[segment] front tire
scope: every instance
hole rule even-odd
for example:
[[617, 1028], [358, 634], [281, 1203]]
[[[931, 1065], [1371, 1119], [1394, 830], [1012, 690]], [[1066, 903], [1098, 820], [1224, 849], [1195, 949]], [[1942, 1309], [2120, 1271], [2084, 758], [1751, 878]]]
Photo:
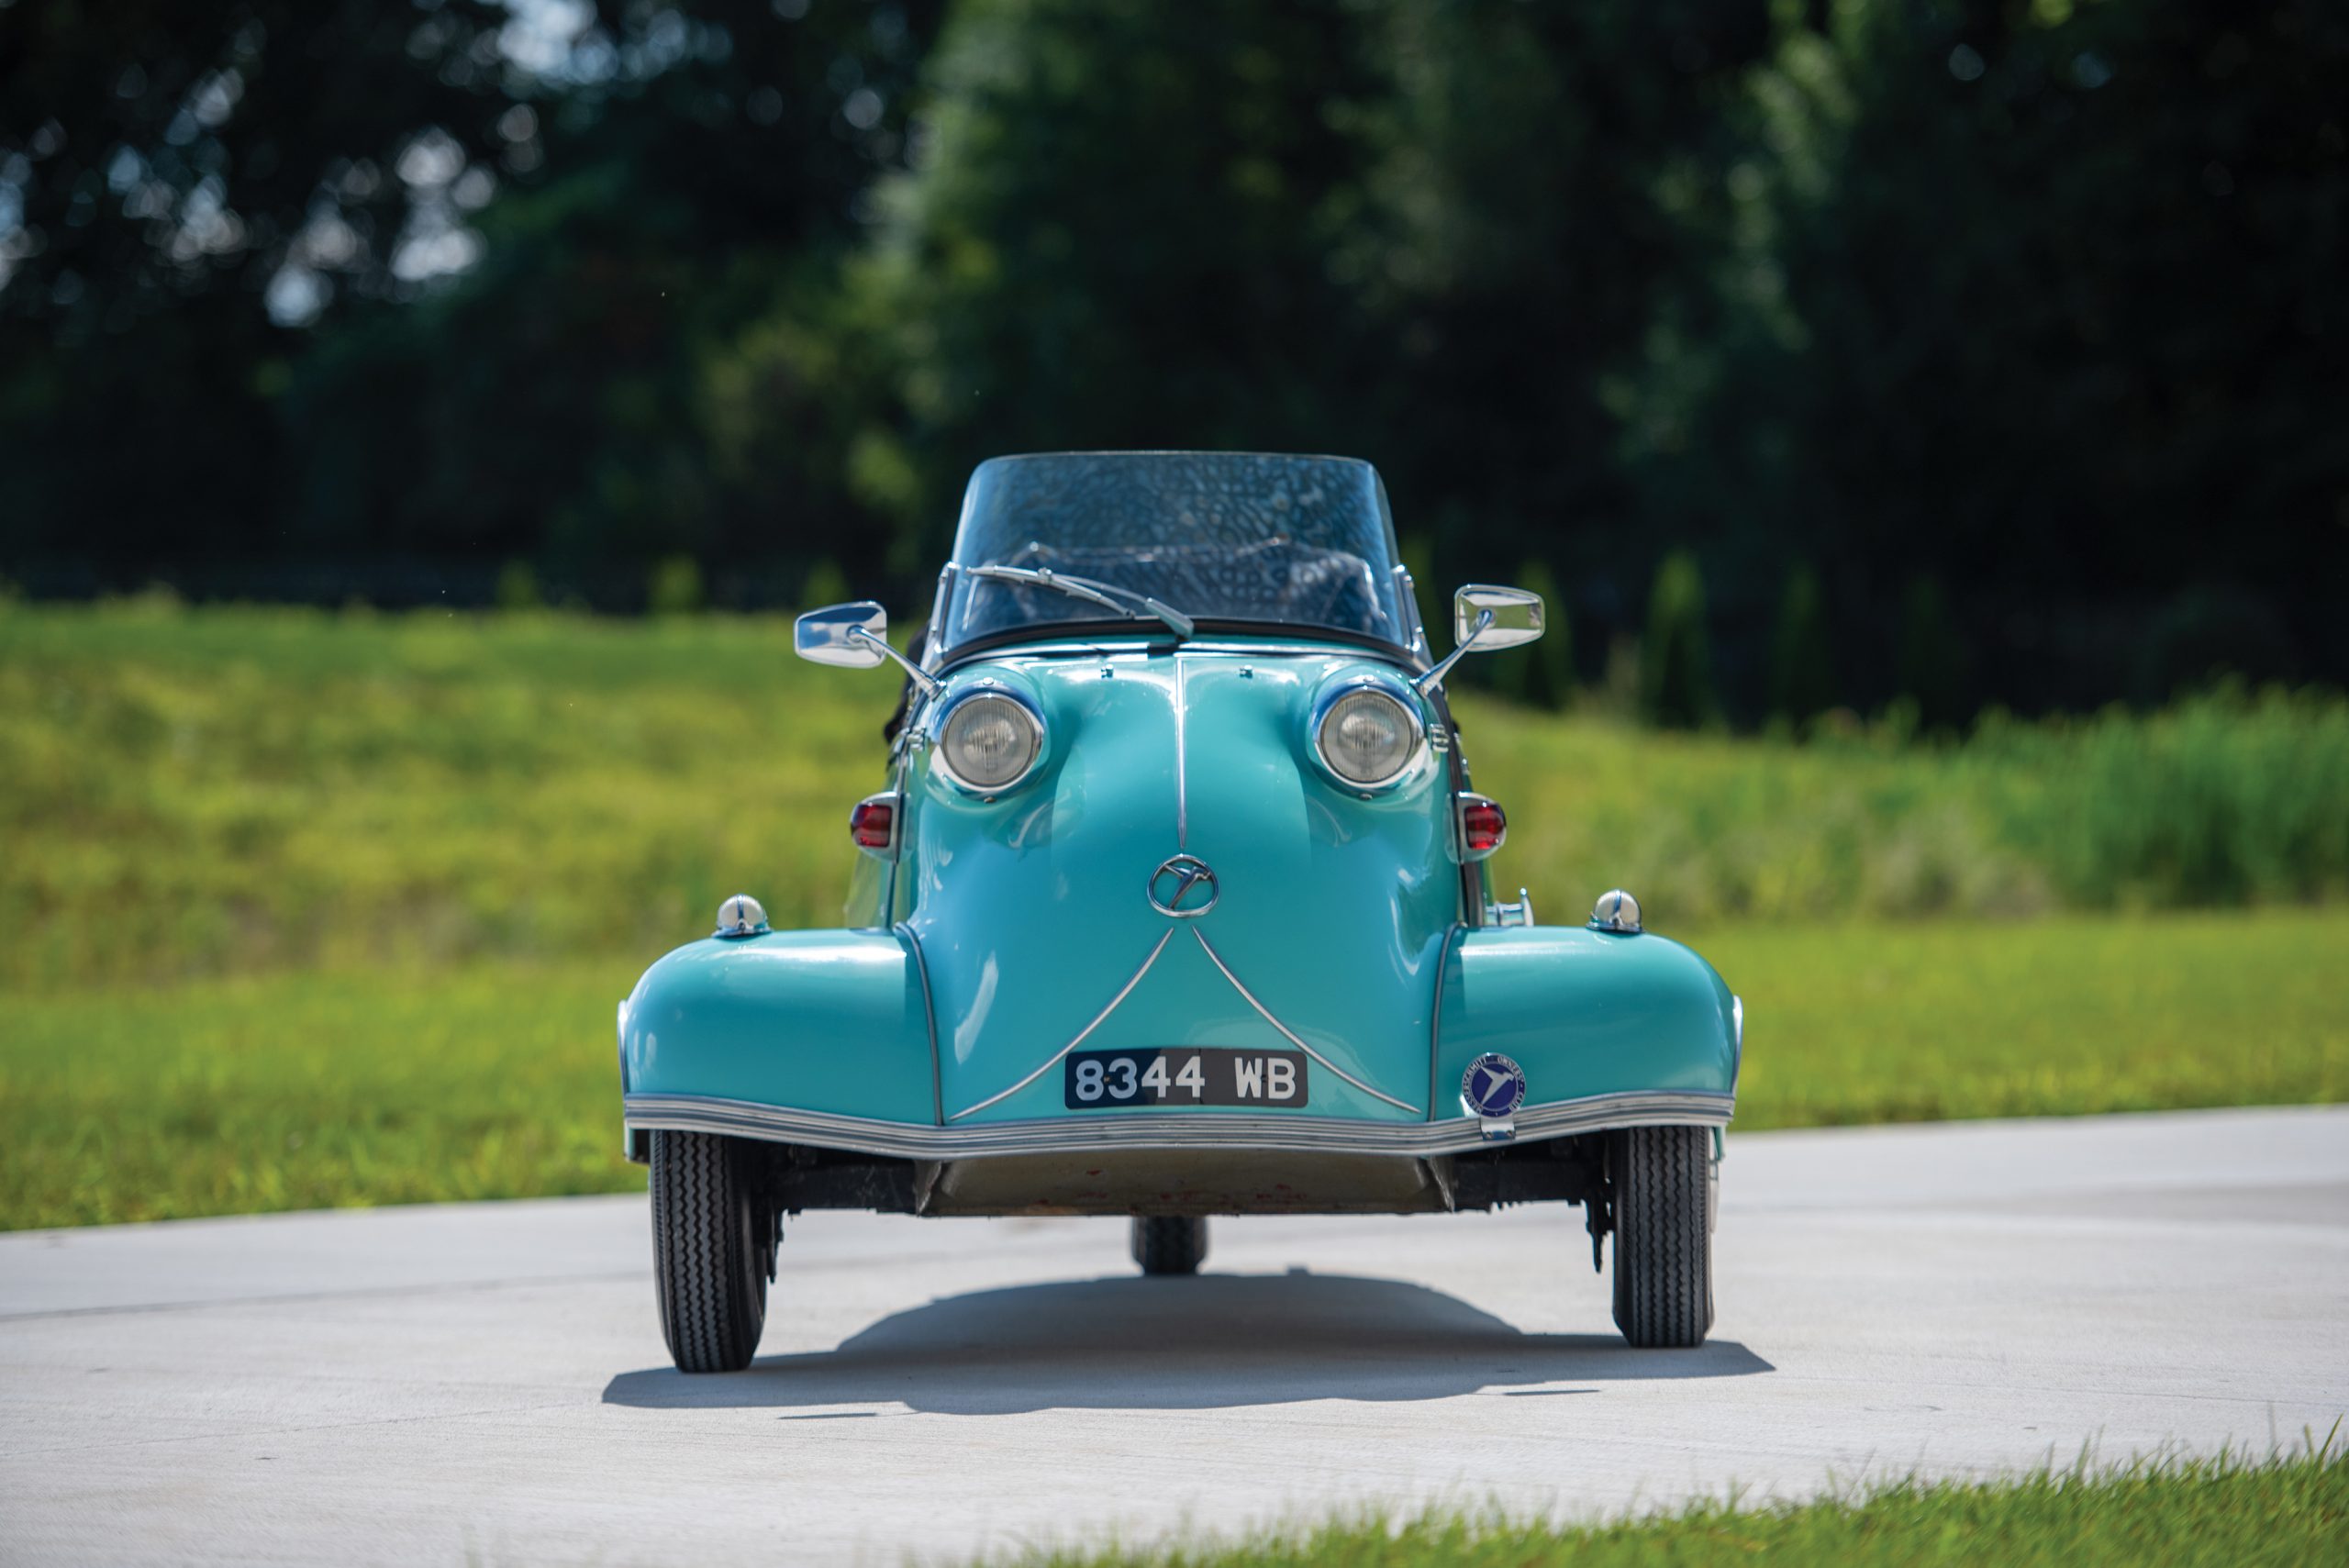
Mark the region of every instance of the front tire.
[[752, 1359], [763, 1330], [774, 1219], [748, 1178], [743, 1152], [731, 1139], [709, 1134], [657, 1130], [651, 1135], [651, 1187], [656, 1285], [663, 1335], [678, 1370], [691, 1373], [742, 1370]]
[[1614, 1319], [1629, 1343], [1639, 1348], [1688, 1348], [1702, 1345], [1713, 1320], [1711, 1237], [1714, 1203], [1711, 1129], [1697, 1127], [1654, 1127], [1619, 1130], [1609, 1137], [1609, 1160], [1614, 1226]]
[[1146, 1275], [1188, 1275], [1196, 1273], [1208, 1252], [1207, 1220], [1203, 1218], [1166, 1217], [1136, 1217], [1131, 1222], [1130, 1247], [1133, 1259]]

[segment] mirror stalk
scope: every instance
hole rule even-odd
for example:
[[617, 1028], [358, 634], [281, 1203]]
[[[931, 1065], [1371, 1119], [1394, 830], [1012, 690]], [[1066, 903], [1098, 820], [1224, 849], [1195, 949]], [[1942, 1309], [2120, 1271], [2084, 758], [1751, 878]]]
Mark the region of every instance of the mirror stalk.
[[851, 639], [865, 643], [901, 667], [926, 699], [942, 689], [942, 683], [897, 651], [883, 638], [862, 627], [852, 627], [848, 633]]
[[1495, 622], [1497, 614], [1490, 607], [1480, 610], [1475, 627], [1467, 638], [1460, 641], [1446, 657], [1413, 681], [1414, 688], [1423, 695], [1442, 684], [1443, 678], [1452, 667], [1466, 653], [1470, 651]]

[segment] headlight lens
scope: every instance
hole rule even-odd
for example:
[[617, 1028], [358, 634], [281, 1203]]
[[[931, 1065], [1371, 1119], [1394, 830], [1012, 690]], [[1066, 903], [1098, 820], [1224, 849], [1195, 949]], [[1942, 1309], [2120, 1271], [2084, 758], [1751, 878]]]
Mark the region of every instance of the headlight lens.
[[1041, 728], [1033, 715], [1021, 704], [1007, 696], [983, 693], [959, 702], [947, 717], [940, 740], [945, 764], [961, 783], [979, 790], [999, 789], [1022, 776], [1033, 763], [1041, 745]]
[[1317, 740], [1322, 757], [1333, 773], [1349, 783], [1367, 786], [1386, 783], [1407, 767], [1419, 741], [1419, 723], [1409, 710], [1388, 692], [1376, 687], [1364, 687], [1345, 694], [1331, 704], [1322, 719]]

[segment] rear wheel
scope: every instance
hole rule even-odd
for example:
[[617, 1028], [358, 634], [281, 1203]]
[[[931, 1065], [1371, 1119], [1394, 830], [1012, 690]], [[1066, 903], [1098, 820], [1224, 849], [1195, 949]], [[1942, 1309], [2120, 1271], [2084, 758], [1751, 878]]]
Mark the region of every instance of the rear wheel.
[[1711, 1251], [1714, 1173], [1710, 1129], [1695, 1126], [1628, 1129], [1609, 1135], [1609, 1162], [1614, 1236], [1614, 1319], [1629, 1342], [1642, 1349], [1701, 1346], [1713, 1320]]
[[1203, 1218], [1164, 1217], [1137, 1217], [1131, 1221], [1130, 1248], [1132, 1257], [1146, 1275], [1188, 1275], [1196, 1273], [1208, 1252], [1207, 1220]]
[[762, 1335], [776, 1218], [756, 1195], [742, 1151], [730, 1139], [710, 1134], [657, 1131], [651, 1137], [651, 1187], [656, 1284], [663, 1335], [678, 1369], [688, 1373], [739, 1370], [750, 1365]]

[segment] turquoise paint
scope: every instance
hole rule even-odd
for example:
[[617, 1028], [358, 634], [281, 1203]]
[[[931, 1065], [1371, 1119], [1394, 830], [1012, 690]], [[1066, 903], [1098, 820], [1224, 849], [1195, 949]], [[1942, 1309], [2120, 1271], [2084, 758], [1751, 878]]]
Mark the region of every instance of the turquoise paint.
[[[908, 769], [907, 924], [922, 941], [941, 1024], [941, 1092], [949, 1119], [989, 1120], [1065, 1114], [1057, 1071], [999, 1103], [974, 1110], [1030, 1073], [1094, 1021], [1174, 925], [1176, 934], [1132, 995], [1084, 1040], [1087, 1051], [1197, 1044], [1290, 1050], [1290, 1044], [1227, 980], [1191, 933], [1199, 932], [1263, 1006], [1341, 1071], [1404, 1105], [1388, 1105], [1317, 1066], [1309, 1071], [1310, 1100], [1296, 1113], [1415, 1120], [1422, 1115], [1436, 958], [1458, 909], [1442, 769], [1424, 753], [1399, 784], [1366, 801], [1330, 782], [1306, 754], [1308, 711], [1321, 683], [1380, 666], [1346, 652], [1287, 655], [1124, 651], [1101, 655], [1006, 658], [956, 674], [944, 697], [979, 679], [1018, 687], [1044, 713], [1047, 752], [1026, 782], [993, 802], [973, 798], [917, 751]], [[1177, 850], [1202, 857], [1219, 874], [1219, 902], [1198, 920], [1170, 922], [1144, 895], [1152, 873]], [[1302, 935], [1327, 962], [1297, 962]]]
[[1653, 934], [1620, 937], [1583, 928], [1535, 927], [1467, 931], [1459, 936], [1444, 965], [1442, 1016], [1435, 1073], [1440, 1115], [1464, 1115], [1458, 1089], [1469, 1062], [1494, 1051], [1515, 1058], [1527, 1073], [1529, 1105], [1618, 1091], [1682, 1089], [1726, 1092], [1733, 1087], [1736, 1062], [1731, 993], [1708, 962], [1686, 946]]
[[[1397, 784], [1367, 798], [1330, 779], [1310, 757], [1308, 716], [1323, 684], [1394, 667], [1341, 646], [1217, 638], [1224, 651], [1174, 651], [1164, 637], [1024, 645], [949, 673], [948, 693], [985, 679], [1018, 688], [1046, 716], [1046, 750], [1028, 779], [993, 800], [970, 795], [933, 767], [927, 704], [898, 773], [907, 810], [895, 862], [859, 853], [844, 918], [854, 929], [690, 943], [654, 964], [631, 996], [621, 1051], [629, 1091], [708, 1095], [928, 1126], [942, 1115], [957, 1125], [1066, 1115], [1056, 1065], [996, 1104], [1097, 1018], [1165, 936], [1158, 959], [1082, 1049], [1182, 1045], [1294, 1049], [1219, 973], [1193, 932], [1202, 934], [1255, 998], [1330, 1062], [1409, 1108], [1388, 1104], [1314, 1064], [1307, 1107], [1230, 1113], [1404, 1121], [1460, 1116], [1460, 1075], [1475, 1055], [1498, 1050], [1525, 1066], [1532, 1105], [1630, 1089], [1731, 1089], [1736, 1067], [1728, 989], [1699, 956], [1661, 936], [1614, 937], [1578, 928], [1464, 929], [1443, 759], [1425, 753]], [[1180, 849], [1217, 870], [1220, 901], [1197, 921], [1169, 921], [1145, 897], [1150, 873]], [[933, 1081], [929, 1018], [908, 939], [919, 940], [936, 1015], [938, 1073]], [[1086, 1117], [1157, 1114], [1131, 1106]]]
[[649, 969], [631, 994], [621, 1034], [622, 1072], [629, 1092], [711, 1095], [926, 1125], [934, 1119], [927, 1017], [917, 968], [904, 940], [893, 932], [790, 931], [740, 939], [707, 939], [673, 951]]

